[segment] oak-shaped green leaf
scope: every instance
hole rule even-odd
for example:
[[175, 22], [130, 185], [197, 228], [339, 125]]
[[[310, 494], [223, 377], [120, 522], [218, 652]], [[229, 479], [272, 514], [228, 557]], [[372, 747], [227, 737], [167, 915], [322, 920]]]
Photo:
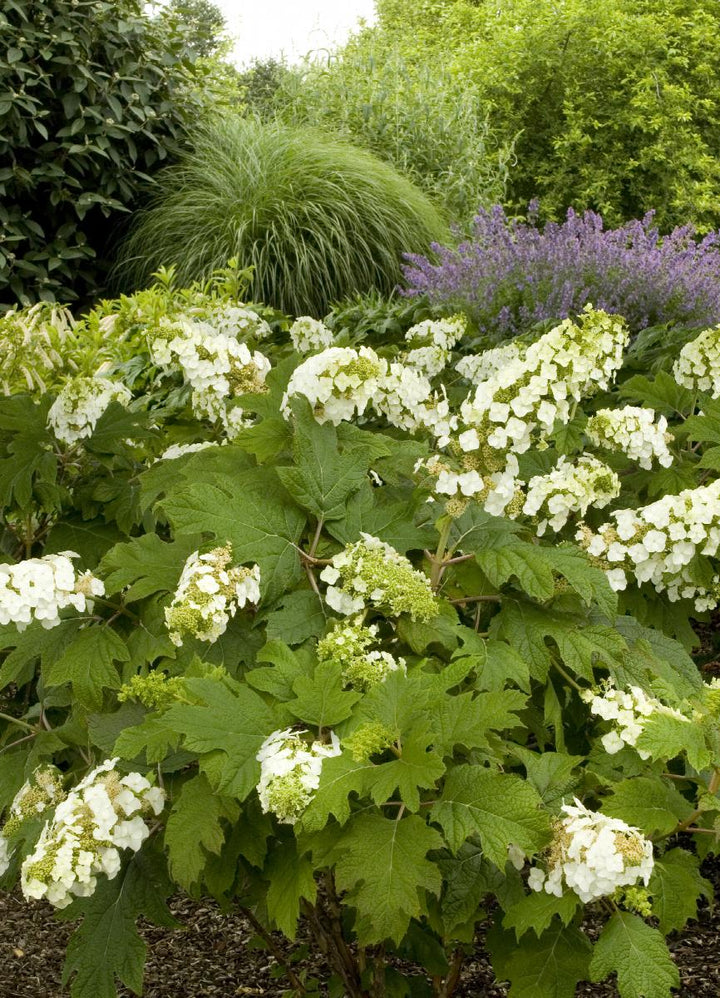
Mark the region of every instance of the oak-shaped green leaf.
[[679, 971], [671, 957], [662, 933], [646, 924], [639, 916], [628, 912], [616, 912], [604, 927], [596, 944], [590, 966], [590, 980], [597, 982], [602, 980], [612, 973], [617, 973], [617, 983], [621, 998], [671, 998], [672, 989], [679, 986]]
[[711, 763], [711, 754], [707, 746], [704, 726], [672, 715], [656, 712], [643, 723], [643, 731], [638, 737], [635, 747], [648, 753], [652, 759], [671, 759], [685, 752], [690, 763], [697, 770], [704, 770]]
[[175, 591], [186, 560], [193, 551], [197, 550], [202, 540], [199, 536], [181, 537], [175, 542], [165, 542], [157, 535], [151, 532], [124, 543], [116, 544], [104, 557], [97, 571], [104, 581], [106, 592], [111, 594], [122, 591], [125, 602], [132, 602], [156, 593], [169, 593]]
[[691, 815], [694, 809], [675, 787], [658, 777], [645, 777], [639, 776], [621, 782], [612, 787], [612, 796], [603, 800], [602, 812], [608, 814], [638, 828], [647, 835], [657, 833], [662, 835], [671, 833], [679, 823]]
[[164, 841], [168, 850], [169, 870], [174, 880], [187, 891], [199, 883], [207, 857], [207, 853], [219, 854], [225, 841], [225, 829], [222, 822], [237, 820], [239, 808], [236, 802], [214, 792], [203, 773], [184, 783], [174, 802], [166, 823]]
[[376, 803], [381, 804], [387, 801], [397, 790], [402, 801], [410, 811], [417, 812], [420, 806], [420, 789], [432, 788], [444, 773], [445, 767], [438, 753], [428, 745], [428, 739], [419, 733], [403, 740], [401, 757], [375, 766], [368, 779], [371, 796]]
[[303, 898], [312, 904], [316, 900], [317, 888], [314, 878], [313, 864], [307, 856], [299, 856], [295, 842], [289, 840], [279, 844], [271, 854], [264, 872], [270, 883], [267, 894], [267, 907], [269, 916], [283, 933], [290, 939], [294, 939], [300, 910], [300, 903]]
[[441, 797], [432, 809], [432, 819], [440, 824], [450, 848], [456, 852], [464, 841], [475, 834], [479, 837], [486, 855], [500, 869], [504, 869], [510, 844], [516, 845], [529, 855], [541, 849], [550, 837], [550, 824], [548, 816], [541, 808], [541, 801], [535, 790], [525, 781], [513, 774], [505, 774], [480, 766], [463, 765], [455, 768], [448, 775]]
[[539, 938], [550, 926], [557, 916], [565, 927], [570, 924], [580, 903], [579, 897], [573, 891], [568, 891], [559, 897], [540, 891], [526, 895], [507, 910], [503, 920], [504, 928], [514, 929], [518, 940], [531, 929]]
[[287, 706], [294, 716], [303, 721], [319, 728], [330, 728], [349, 717], [354, 704], [360, 699], [361, 694], [343, 689], [342, 673], [337, 664], [331, 661], [318, 663], [313, 676], [301, 675], [293, 682], [293, 690], [296, 696], [294, 700], [288, 701]]
[[425, 857], [430, 850], [442, 847], [441, 835], [416, 814], [395, 820], [372, 814], [361, 814], [347, 825], [337, 845], [336, 876], [338, 889], [347, 892], [346, 902], [357, 910], [356, 932], [361, 945], [379, 943], [389, 938], [398, 943], [406, 933], [411, 918], [421, 916], [425, 906], [420, 893], [427, 890], [436, 895], [440, 894], [441, 878], [439, 869]]
[[573, 927], [564, 927], [558, 918], [538, 939], [534, 934], [525, 935], [518, 944], [512, 932], [502, 930], [498, 924], [487, 935], [487, 944], [491, 955], [493, 968], [498, 980], [510, 980], [509, 998], [574, 998], [578, 982], [587, 979], [592, 948], [590, 941], [581, 930]]
[[96, 625], [79, 632], [67, 646], [61, 656], [44, 672], [47, 685], [56, 686], [66, 683], [72, 684], [73, 694], [81, 704], [91, 709], [96, 709], [102, 705], [102, 692], [103, 688], [118, 689], [122, 684], [115, 664], [129, 661], [130, 655], [126, 645], [115, 631], [106, 626]]
[[658, 920], [658, 927], [663, 934], [683, 929], [689, 919], [697, 918], [697, 904], [700, 897], [704, 896], [711, 900], [713, 896], [713, 888], [710, 882], [700, 875], [698, 857], [682, 848], [673, 848], [661, 856], [656, 857], [652, 875], [648, 886], [652, 899], [653, 914]]

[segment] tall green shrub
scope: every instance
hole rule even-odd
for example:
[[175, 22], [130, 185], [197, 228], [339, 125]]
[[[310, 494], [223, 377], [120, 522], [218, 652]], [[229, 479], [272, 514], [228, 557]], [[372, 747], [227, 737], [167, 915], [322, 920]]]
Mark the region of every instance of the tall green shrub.
[[179, 283], [205, 278], [232, 258], [254, 268], [251, 295], [288, 313], [323, 315], [334, 300], [373, 288], [388, 292], [400, 282], [402, 253], [441, 238], [446, 231], [442, 217], [430, 201], [411, 182], [367, 152], [310, 131], [226, 115], [200, 128], [193, 151], [159, 177], [158, 194], [152, 207], [141, 216], [124, 247], [119, 272], [126, 281], [144, 283], [162, 263], [174, 265]]
[[178, 18], [146, 16], [141, 0], [10, 0], [0, 10], [0, 159], [0, 307], [39, 300], [70, 300], [87, 295], [102, 285], [108, 239], [124, 214], [136, 204], [139, 188], [158, 167], [178, 153], [185, 142], [185, 130], [212, 98], [212, 69], [206, 64], [198, 77], [186, 32]]
[[511, 136], [498, 142], [493, 137], [478, 87], [469, 83], [461, 88], [439, 60], [415, 68], [397, 51], [386, 52], [367, 34], [360, 34], [340, 53], [331, 55], [325, 62], [314, 61], [279, 76], [270, 108], [286, 123], [316, 126], [365, 147], [412, 178], [425, 191], [444, 204], [457, 221], [469, 221], [479, 204], [492, 204], [503, 199], [513, 145]]
[[612, 227], [654, 208], [663, 231], [690, 220], [703, 231], [720, 225], [720, 105], [717, 99], [717, 81], [720, 76], [720, 9], [714, 0], [507, 0], [502, 5], [460, 0], [379, 0], [379, 27], [373, 30], [374, 41], [388, 54], [398, 50], [419, 72], [442, 61], [460, 93], [468, 84], [476, 88], [500, 140], [517, 136], [517, 162], [510, 175], [507, 203], [521, 211], [532, 197], [540, 196], [545, 215], [560, 220], [568, 207], [595, 209]]

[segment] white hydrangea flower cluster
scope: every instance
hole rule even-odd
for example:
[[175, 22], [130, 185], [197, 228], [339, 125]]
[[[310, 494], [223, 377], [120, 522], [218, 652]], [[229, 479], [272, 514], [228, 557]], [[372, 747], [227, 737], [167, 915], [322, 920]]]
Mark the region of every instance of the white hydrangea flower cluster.
[[461, 504], [471, 499], [480, 503], [486, 512], [496, 516], [503, 515], [514, 520], [520, 513], [525, 499], [519, 479], [519, 467], [516, 455], [511, 453], [506, 456], [505, 465], [496, 471], [481, 473], [471, 460], [465, 459], [462, 463], [462, 470], [458, 469], [457, 462], [451, 462], [447, 457], [436, 455], [425, 461], [419, 461], [415, 468], [416, 473], [422, 469], [436, 479], [433, 490], [436, 495], [448, 499], [450, 503]]
[[457, 425], [457, 418], [450, 410], [450, 406], [443, 389], [439, 392], [434, 392], [428, 378], [419, 370], [396, 361], [388, 366], [387, 372], [372, 400], [375, 411], [386, 418], [391, 425], [412, 432], [425, 427], [435, 436], [446, 440]]
[[667, 419], [662, 415], [656, 421], [656, 413], [651, 409], [633, 406], [627, 406], [616, 410], [608, 409], [601, 409], [589, 419], [586, 429], [587, 436], [595, 445], [609, 450], [622, 452], [644, 469], [651, 470], [654, 459], [663, 467], [669, 467], [674, 459], [667, 446], [675, 439], [667, 430]]
[[695, 577], [691, 564], [697, 556], [714, 557], [720, 546], [720, 479], [708, 485], [665, 496], [650, 505], [637, 509], [621, 509], [610, 514], [615, 522], [605, 524], [595, 533], [583, 524], [577, 532], [576, 539], [589, 555], [601, 561], [613, 590], [620, 591], [627, 587], [628, 575], [635, 578], [638, 585], [649, 581], [658, 592], [666, 591], [671, 601], [694, 598], [697, 611], [714, 607], [720, 598], [720, 587], [716, 578], [710, 590], [704, 579]]
[[28, 308], [7, 311], [0, 318], [0, 341], [2, 345], [2, 354], [0, 358], [0, 391], [7, 396], [19, 391], [46, 392], [66, 373], [78, 370], [72, 356], [77, 354], [76, 324], [70, 311], [55, 304], [40, 302]]
[[368, 405], [377, 393], [387, 373], [387, 362], [380, 359], [372, 349], [362, 346], [357, 350], [347, 347], [331, 347], [307, 359], [294, 370], [281, 403], [281, 410], [287, 419], [290, 415], [290, 399], [298, 396], [305, 397], [313, 408], [316, 420], [321, 423], [330, 422], [335, 425], [364, 413]]
[[264, 742], [255, 757], [261, 764], [261, 774], [257, 789], [263, 812], [274, 814], [281, 823], [295, 824], [311, 800], [318, 787], [324, 759], [340, 755], [342, 751], [337, 737], [332, 731], [330, 744], [315, 741], [310, 744], [301, 737], [308, 732], [304, 730], [297, 731], [290, 728], [273, 732]]
[[621, 493], [619, 476], [601, 460], [585, 454], [573, 462], [562, 456], [550, 473], [531, 478], [528, 484], [523, 511], [526, 515], [539, 517], [537, 536], [542, 536], [548, 528], [555, 532], [562, 530], [573, 513], [585, 514], [590, 507], [603, 508]]
[[97, 885], [97, 877], [102, 874], [113, 880], [121, 868], [120, 851], [126, 849], [137, 851], [150, 833], [145, 817], [160, 814], [164, 806], [165, 794], [161, 788], [153, 787], [146, 778], [135, 772], [121, 778], [115, 769], [117, 758], [102, 763], [86, 777], [57, 805], [52, 819], [45, 824], [34, 850], [22, 864], [21, 885], [24, 896], [29, 899], [45, 899], [57, 908], [65, 908], [74, 898], [92, 895]]
[[82, 439], [91, 436], [99, 419], [114, 400], [125, 406], [130, 402], [132, 395], [128, 388], [121, 383], [99, 376], [90, 377], [78, 376], [66, 382], [48, 412], [48, 425], [58, 440], [67, 444], [73, 444]]
[[510, 451], [520, 454], [528, 450], [535, 435], [543, 436], [549, 433], [557, 421], [568, 423], [575, 403], [598, 391], [607, 389], [620, 367], [629, 335], [623, 320], [600, 311], [594, 311], [588, 306], [576, 324], [568, 319], [530, 345], [522, 358], [507, 363], [479, 385], [461, 406], [462, 419], [468, 428], [476, 430], [478, 443], [467, 449]]
[[647, 886], [653, 870], [654, 862], [652, 843], [637, 829], [616, 818], [612, 818], [586, 808], [576, 798], [574, 806], [564, 805], [562, 809], [567, 816], [556, 823], [555, 835], [546, 858], [547, 870], [535, 866], [530, 872], [528, 884], [532, 890], [545, 892], [560, 897], [563, 893], [563, 885], [576, 893], [585, 904], [613, 894], [617, 888], [634, 885], [639, 879]]
[[158, 460], [173, 460], [189, 454], [196, 453], [208, 448], [218, 446], [214, 441], [200, 441], [200, 442], [184, 444], [172, 444], [159, 456]]
[[[641, 687], [631, 686], [626, 690], [618, 690], [611, 681], [607, 681], [600, 690], [585, 690], [581, 695], [583, 700], [589, 704], [591, 713], [607, 721], [612, 722], [612, 729], [601, 737], [601, 741], [608, 754], [615, 754], [627, 746], [636, 747], [636, 743], [644, 728], [645, 720], [655, 714], [663, 714], [690, 723], [689, 719], [679, 711], [662, 704], [657, 698], [647, 695]], [[650, 753], [637, 748], [638, 753], [643, 760], [650, 759]]]
[[460, 314], [446, 319], [426, 320], [415, 325], [406, 332], [405, 338], [411, 349], [401, 357], [402, 363], [417, 370], [430, 378], [435, 377], [447, 366], [453, 348], [462, 338], [466, 330], [466, 318]]
[[413, 567], [409, 560], [388, 544], [367, 533], [361, 533], [361, 540], [350, 545], [334, 556], [330, 564], [323, 569], [319, 577], [327, 584], [326, 601], [337, 612], [346, 616], [365, 610], [366, 606], [374, 606], [395, 617], [408, 612], [414, 620], [428, 620], [437, 615], [439, 608], [428, 578]]
[[39, 817], [49, 808], [53, 807], [65, 797], [61, 772], [53, 766], [45, 765], [37, 768], [16, 794], [9, 808], [8, 817], [0, 833], [0, 877], [5, 873], [9, 865], [14, 851], [10, 844], [9, 839], [16, 834], [26, 820]]
[[211, 326], [216, 334], [244, 340], [262, 341], [272, 336], [272, 330], [268, 323], [249, 307], [222, 303], [202, 311], [201, 321]]
[[319, 661], [332, 661], [340, 666], [344, 683], [363, 693], [386, 679], [390, 673], [399, 670], [406, 671], [406, 664], [403, 658], [396, 658], [388, 652], [378, 648], [378, 625], [363, 626], [361, 616], [357, 619], [340, 623], [317, 643], [317, 654]]
[[[168, 371], [179, 369], [192, 389], [192, 409], [198, 419], [220, 420], [224, 426], [228, 426], [227, 400], [243, 394], [265, 391], [265, 380], [271, 368], [269, 359], [258, 351], [253, 351], [234, 336], [217, 333], [212, 326], [204, 323], [164, 320], [160, 325], [161, 333], [149, 344], [152, 362]], [[242, 418], [242, 411], [234, 419]]]
[[223, 547], [219, 547], [203, 554], [194, 551], [186, 561], [172, 602], [165, 610], [165, 619], [171, 641], [177, 646], [182, 646], [184, 636], [191, 636], [199, 640], [212, 643], [224, 633], [231, 617], [247, 604], [256, 605], [260, 599], [260, 569], [256, 564], [250, 568], [232, 565], [232, 546], [229, 542]]
[[467, 355], [461, 358], [455, 366], [455, 370], [464, 378], [476, 385], [486, 381], [509, 364], [516, 365], [524, 356], [524, 346], [516, 341], [510, 341], [504, 345], [486, 350], [479, 354]]
[[720, 397], [720, 324], [702, 331], [695, 339], [683, 346], [673, 368], [673, 375], [679, 384], [693, 391], [700, 391], [708, 393], [714, 398]]
[[334, 341], [334, 336], [331, 330], [321, 321], [308, 316], [301, 316], [296, 319], [290, 329], [289, 334], [295, 351], [301, 354], [317, 352], [330, 348]]
[[34, 620], [38, 620], [44, 628], [49, 629], [60, 624], [60, 611], [71, 605], [78, 613], [92, 609], [93, 597], [105, 595], [104, 584], [89, 571], [77, 574], [70, 558], [79, 557], [76, 553], [70, 551], [25, 560], [16, 564], [0, 564], [0, 624], [4, 625], [13, 622], [21, 632]]

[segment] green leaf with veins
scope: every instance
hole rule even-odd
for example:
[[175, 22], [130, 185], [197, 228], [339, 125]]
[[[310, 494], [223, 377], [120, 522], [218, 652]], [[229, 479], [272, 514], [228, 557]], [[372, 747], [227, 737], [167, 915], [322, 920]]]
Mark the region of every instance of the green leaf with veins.
[[626, 912], [616, 912], [605, 925], [596, 944], [590, 966], [590, 981], [600, 981], [613, 973], [617, 973], [618, 990], [623, 998], [671, 998], [672, 989], [678, 987], [680, 982], [678, 969], [671, 957], [663, 936], [658, 930], [650, 927], [637, 915]]
[[498, 924], [487, 934], [487, 945], [491, 955], [493, 968], [498, 980], [510, 980], [509, 998], [574, 998], [579, 981], [587, 980], [592, 947], [589, 940], [582, 931], [573, 927], [564, 927], [558, 918], [538, 939], [534, 934], [524, 936], [521, 943], [517, 942], [511, 932], [503, 931]]
[[225, 841], [226, 832], [222, 821], [233, 822], [237, 819], [240, 810], [238, 804], [231, 799], [215, 793], [202, 773], [185, 782], [174, 802], [165, 826], [164, 842], [168, 850], [169, 870], [175, 882], [188, 891], [199, 883], [207, 860], [207, 853], [219, 854]]
[[656, 856], [652, 874], [648, 887], [652, 900], [653, 914], [658, 920], [658, 927], [663, 934], [682, 930], [688, 921], [697, 917], [697, 902], [702, 895], [712, 902], [714, 891], [711, 883], [700, 875], [698, 857], [682, 848], [674, 848], [660, 856]]

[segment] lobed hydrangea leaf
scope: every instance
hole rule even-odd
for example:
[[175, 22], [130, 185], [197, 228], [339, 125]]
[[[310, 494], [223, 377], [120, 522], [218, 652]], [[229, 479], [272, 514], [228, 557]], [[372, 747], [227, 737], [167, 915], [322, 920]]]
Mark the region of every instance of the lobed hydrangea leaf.
[[235, 683], [231, 690], [227, 684], [209, 679], [187, 679], [189, 693], [203, 702], [197, 705], [175, 704], [164, 715], [161, 722], [163, 727], [181, 736], [184, 747], [201, 755], [201, 770], [206, 772], [216, 791], [243, 801], [254, 788], [260, 776], [260, 766], [255, 757], [264, 740], [278, 727], [273, 713], [257, 693], [247, 687]]
[[513, 774], [505, 774], [481, 766], [461, 765], [451, 770], [446, 779], [442, 794], [431, 810], [432, 819], [441, 826], [450, 849], [456, 852], [465, 840], [475, 835], [479, 836], [485, 855], [500, 869], [504, 869], [510, 844], [516, 845], [529, 855], [541, 849], [550, 837], [550, 823], [547, 814], [541, 810], [541, 801], [535, 790], [521, 778]]
[[288, 840], [272, 852], [264, 872], [270, 882], [267, 894], [267, 906], [268, 914], [277, 927], [291, 940], [295, 939], [301, 901], [305, 899], [312, 904], [316, 901], [317, 887], [315, 882], [313, 865], [309, 857], [298, 855], [297, 847], [294, 841]]
[[266, 633], [269, 640], [277, 639], [292, 645], [303, 644], [309, 637], [321, 637], [327, 627], [327, 617], [324, 605], [317, 594], [311, 589], [298, 589], [285, 594], [273, 606], [266, 609], [264, 617], [267, 623]]
[[635, 375], [623, 383], [618, 393], [621, 399], [629, 398], [636, 401], [645, 406], [670, 415], [678, 413], [688, 413], [692, 411], [694, 403], [694, 393], [678, 384], [672, 376], [663, 371], [659, 371], [652, 380], [642, 375]]
[[445, 767], [439, 754], [430, 747], [428, 738], [419, 733], [402, 740], [401, 757], [375, 766], [368, 775], [368, 785], [371, 797], [378, 804], [382, 804], [390, 799], [397, 791], [401, 800], [410, 811], [417, 812], [420, 806], [420, 790], [434, 787], [445, 771]]
[[605, 571], [590, 564], [586, 554], [577, 547], [569, 544], [561, 544], [555, 547], [550, 546], [542, 548], [544, 556], [554, 570], [565, 578], [571, 587], [581, 598], [586, 606], [596, 605], [604, 616], [613, 621], [617, 610], [618, 596], [611, 588]]
[[101, 878], [91, 898], [77, 900], [61, 913], [61, 918], [70, 920], [82, 915], [83, 920], [70, 939], [63, 971], [63, 985], [70, 983], [71, 998], [116, 998], [116, 978], [138, 995], [142, 994], [143, 974], [147, 945], [137, 933], [136, 922], [140, 915], [158, 925], [173, 927], [178, 925], [164, 903], [172, 889], [162, 857], [152, 845], [147, 845], [133, 856], [121, 872], [112, 880]]
[[118, 454], [127, 450], [127, 440], [137, 441], [150, 440], [158, 436], [158, 431], [153, 428], [150, 414], [127, 409], [119, 401], [111, 401], [96, 423], [92, 433], [84, 443], [86, 448], [96, 454]]
[[97, 709], [102, 705], [103, 688], [119, 689], [121, 682], [115, 663], [129, 662], [130, 654], [126, 644], [116, 632], [105, 626], [95, 625], [79, 632], [65, 648], [59, 658], [43, 670], [45, 681], [50, 687], [70, 683], [73, 689], [73, 695], [80, 704], [91, 709]]
[[302, 657], [281, 640], [275, 639], [267, 642], [257, 653], [256, 660], [260, 663], [271, 663], [267, 666], [261, 665], [246, 673], [244, 678], [253, 688], [269, 693], [282, 702], [292, 700], [296, 695], [293, 687], [297, 679], [304, 676], [309, 679], [312, 669], [312, 662]]
[[357, 910], [356, 931], [360, 945], [379, 943], [389, 938], [398, 943], [406, 933], [411, 918], [421, 916], [425, 907], [420, 893], [427, 891], [439, 896], [442, 881], [439, 869], [426, 858], [429, 850], [442, 848], [442, 837], [415, 814], [396, 821], [376, 814], [360, 814], [347, 825], [335, 849], [337, 887], [347, 893], [346, 902]]
[[539, 938], [550, 927], [555, 917], [559, 918], [562, 925], [566, 926], [571, 923], [580, 904], [580, 900], [574, 892], [568, 891], [559, 897], [540, 891], [526, 895], [507, 910], [503, 920], [503, 926], [507, 929], [514, 929], [518, 940], [532, 929]]
[[473, 843], [467, 842], [462, 845], [456, 856], [450, 856], [438, 861], [443, 875], [444, 884], [441, 900], [441, 909], [446, 935], [455, 934], [460, 927], [470, 923], [472, 927], [471, 942], [474, 937], [474, 927], [483, 898], [490, 893], [502, 893], [505, 882], [504, 875], [486, 859], [481, 848]]
[[617, 661], [608, 663], [611, 675], [619, 687], [637, 685], [647, 690], [650, 679], [661, 679], [674, 691], [679, 699], [690, 697], [702, 689], [702, 678], [692, 658], [678, 642], [670, 638], [659, 629], [644, 626], [631, 616], [619, 616], [615, 623], [616, 629], [624, 636], [630, 647], [630, 654]]
[[174, 802], [165, 825], [164, 841], [168, 851], [169, 871], [174, 881], [188, 891], [199, 883], [209, 853], [219, 854], [225, 841], [226, 832], [222, 821], [235, 822], [240, 810], [236, 802], [213, 791], [204, 775], [200, 774], [185, 782]]
[[524, 936], [521, 943], [517, 943], [512, 932], [501, 930], [499, 923], [488, 933], [486, 940], [497, 979], [510, 981], [509, 998], [574, 998], [578, 982], [587, 980], [592, 949], [591, 943], [582, 931], [573, 927], [564, 927], [558, 918], [538, 939], [534, 934]]
[[573, 773], [583, 761], [583, 756], [569, 755], [559, 751], [551, 752], [534, 753], [521, 746], [513, 746], [512, 750], [525, 766], [528, 780], [540, 796], [546, 807], [553, 811], [559, 812], [564, 802], [572, 797], [580, 781], [580, 775]]
[[473, 553], [501, 549], [515, 540], [515, 535], [521, 531], [521, 526], [513, 521], [504, 517], [494, 516], [485, 512], [478, 504], [471, 504], [459, 517], [452, 522], [449, 538], [449, 550], [454, 552]]
[[492, 584], [498, 588], [507, 583], [512, 579], [516, 579], [523, 591], [538, 601], [546, 601], [553, 595], [555, 587], [551, 565], [544, 553], [546, 549], [514, 539], [500, 547], [478, 551], [476, 555], [476, 561]]
[[287, 702], [287, 708], [295, 717], [320, 729], [333, 727], [350, 716], [353, 706], [361, 698], [361, 694], [343, 689], [342, 672], [333, 661], [318, 663], [312, 676], [301, 675], [293, 683], [293, 688], [296, 698]]
[[164, 762], [170, 751], [176, 750], [181, 735], [170, 728], [164, 717], [148, 716], [140, 724], [127, 728], [120, 733], [115, 743], [113, 754], [127, 760], [133, 760], [143, 755], [148, 765]]
[[103, 558], [97, 571], [104, 581], [106, 592], [110, 594], [122, 592], [124, 601], [129, 603], [143, 599], [156, 593], [169, 593], [175, 591], [185, 562], [191, 553], [197, 550], [202, 541], [201, 536], [182, 536], [171, 542], [163, 541], [156, 533], [149, 533], [114, 546]]
[[126, 537], [115, 524], [105, 522], [99, 519], [87, 521], [69, 516], [61, 522], [56, 523], [51, 529], [43, 550], [43, 554], [59, 553], [69, 550], [79, 553], [83, 567], [94, 569], [102, 558], [111, 548]]
[[685, 753], [691, 766], [700, 771], [708, 767], [711, 761], [711, 754], [707, 746], [704, 725], [682, 720], [671, 715], [655, 713], [644, 722], [643, 729], [636, 742], [636, 748], [648, 752], [652, 759], [672, 759]]
[[177, 534], [211, 533], [221, 543], [232, 542], [236, 563], [256, 562], [261, 569], [261, 590], [265, 599], [272, 600], [296, 585], [304, 575], [297, 547], [307, 518], [290, 499], [283, 496], [278, 477], [272, 469], [256, 469], [251, 472], [242, 472], [233, 478], [217, 476], [213, 485], [196, 482], [167, 497], [161, 504]]
[[293, 447], [294, 467], [277, 467], [277, 473], [282, 483], [296, 502], [318, 519], [325, 521], [340, 519], [345, 515], [346, 502], [366, 481], [367, 465], [362, 451], [355, 450], [339, 453], [337, 433], [331, 423], [319, 424], [314, 418], [307, 403], [301, 407], [298, 400], [293, 407], [294, 421]]
[[697, 902], [702, 895], [712, 902], [714, 891], [711, 883], [700, 874], [698, 857], [682, 848], [674, 848], [660, 856], [656, 857], [652, 875], [648, 887], [652, 900], [653, 915], [658, 919], [659, 930], [664, 934], [682, 930], [688, 921], [697, 917]]
[[37, 405], [30, 395], [24, 395], [0, 399], [0, 430], [4, 431], [5, 438], [0, 444], [0, 509], [16, 505], [21, 509], [27, 508], [33, 492], [33, 486], [36, 481], [53, 487], [57, 477], [57, 458], [54, 452], [54, 437], [46, 427], [47, 415], [51, 400], [47, 398]]
[[657, 929], [652, 928], [636, 915], [628, 912], [616, 912], [606, 924], [596, 944], [590, 966], [590, 981], [600, 981], [612, 973], [617, 973], [617, 983], [621, 998], [671, 998], [672, 989], [678, 987], [680, 982], [678, 969], [671, 957], [663, 936]]
[[662, 835], [669, 834], [674, 831], [678, 823], [689, 817], [693, 812], [693, 807], [674, 786], [658, 777], [638, 776], [619, 783], [611, 787], [611, 796], [604, 799], [602, 807], [603, 813], [619, 818], [649, 835], [656, 833]]
[[14, 624], [0, 626], [0, 647], [3, 651], [12, 648], [5, 658], [0, 669], [0, 690], [12, 683], [20, 687], [31, 681], [35, 674], [35, 666], [39, 659], [45, 669], [49, 668], [62, 654], [68, 642], [78, 631], [82, 624], [76, 617], [64, 620], [55, 628], [45, 629], [37, 622], [33, 622], [25, 631], [19, 632]]
[[433, 527], [428, 524], [420, 522], [423, 511], [419, 502], [417, 492], [412, 485], [396, 486], [387, 485], [381, 489], [363, 488], [350, 498], [345, 508], [343, 517], [328, 523], [328, 532], [343, 545], [354, 543], [363, 532], [376, 536], [404, 554], [411, 550], [422, 550], [436, 542], [436, 534]]
[[502, 689], [508, 682], [512, 682], [522, 690], [526, 692], [530, 692], [530, 671], [526, 659], [511, 645], [505, 641], [490, 639], [485, 644], [486, 657], [483, 663], [477, 665], [477, 687], [482, 690], [491, 690]]
[[359, 797], [363, 796], [376, 768], [372, 763], [354, 760], [348, 752], [344, 752], [340, 755], [323, 760], [319, 786], [301, 818], [301, 825], [306, 832], [315, 832], [325, 827], [332, 814], [341, 826], [349, 819], [351, 811], [351, 794], [355, 794]]

